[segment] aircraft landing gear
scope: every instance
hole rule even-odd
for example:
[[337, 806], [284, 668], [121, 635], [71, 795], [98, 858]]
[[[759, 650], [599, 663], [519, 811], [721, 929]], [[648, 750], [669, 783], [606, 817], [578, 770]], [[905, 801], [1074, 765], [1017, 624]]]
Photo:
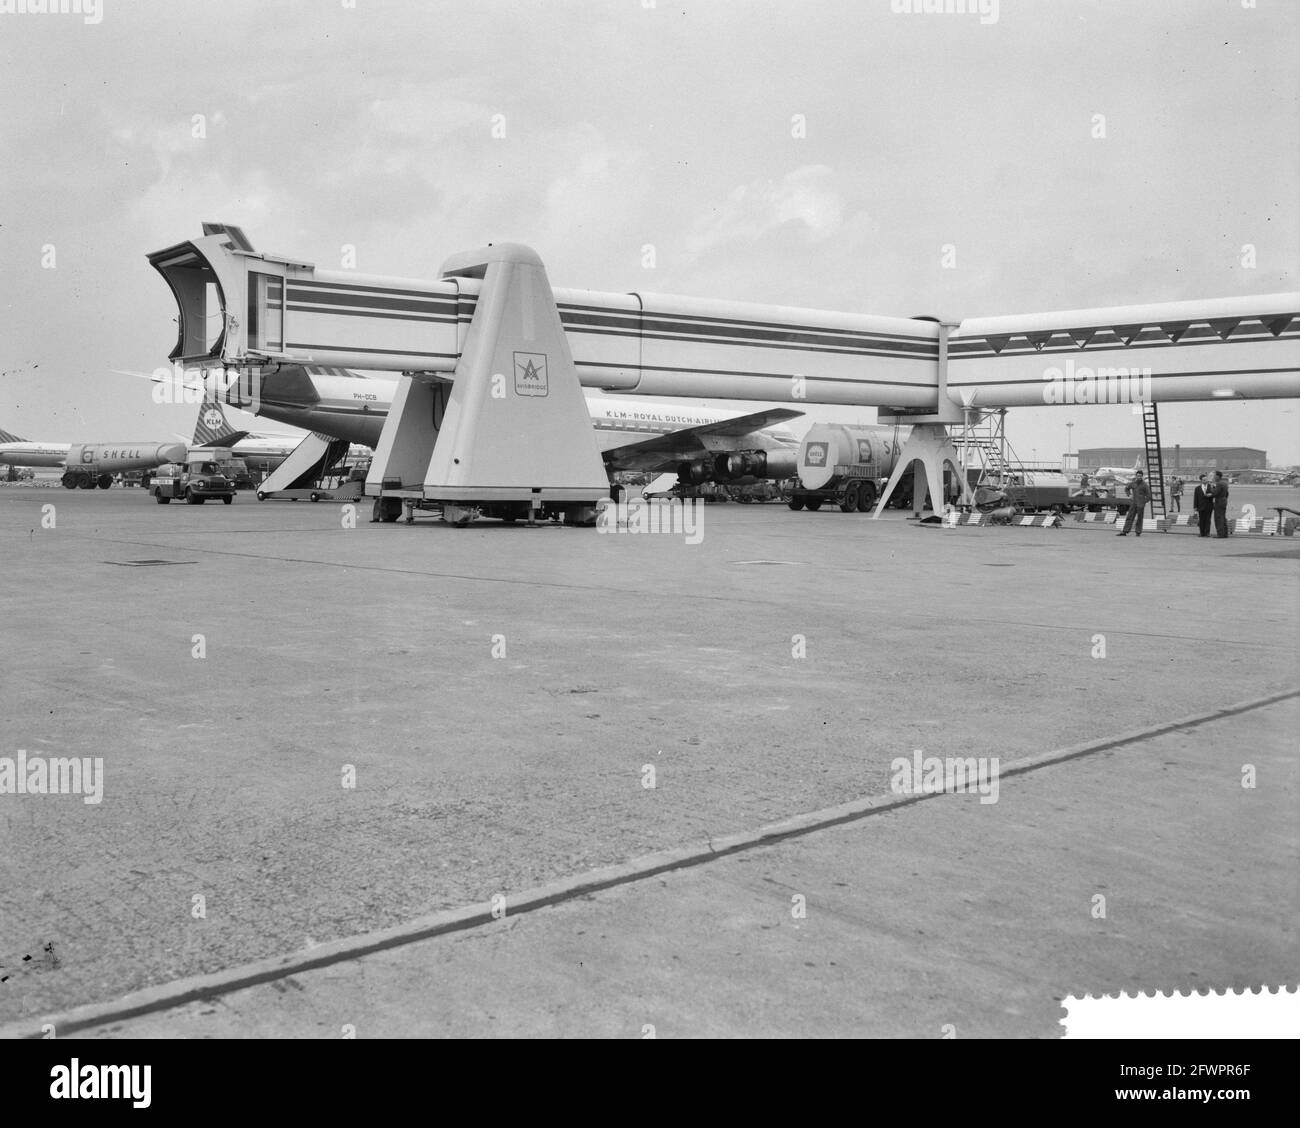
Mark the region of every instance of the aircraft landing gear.
[[402, 509], [402, 503], [400, 498], [386, 497], [377, 497], [373, 502], [371, 523], [395, 523], [401, 515]]

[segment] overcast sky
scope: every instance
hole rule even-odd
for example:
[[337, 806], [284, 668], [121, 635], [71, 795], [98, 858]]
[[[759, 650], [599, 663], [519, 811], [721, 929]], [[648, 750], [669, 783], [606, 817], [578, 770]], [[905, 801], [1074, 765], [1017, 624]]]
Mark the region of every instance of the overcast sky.
[[[175, 339], [174, 302], [145, 253], [199, 234], [203, 219], [241, 223], [256, 247], [338, 268], [343, 244], [355, 245], [359, 271], [432, 278], [447, 255], [491, 241], [518, 240], [538, 249], [556, 286], [653, 291], [904, 316], [974, 316], [1299, 290], [1300, 4], [1290, 0], [1003, 0], [985, 15], [901, 13], [902, 0], [493, 2], [102, 0], [99, 23], [76, 14], [0, 13], [0, 427], [27, 437], [62, 441], [142, 439], [192, 431], [193, 408], [155, 406], [148, 384], [111, 371], [161, 366]], [[1300, 463], [1300, 403], [1170, 405], [1161, 411], [1165, 443], [1262, 446], [1275, 464]], [[1073, 447], [1141, 444], [1141, 422], [1126, 407], [1013, 410], [1008, 429], [1021, 457], [1058, 458], [1073, 422]], [[955, 247], [955, 269], [941, 264], [944, 244]], [[55, 268], [41, 266], [45, 246], [55, 247]]]

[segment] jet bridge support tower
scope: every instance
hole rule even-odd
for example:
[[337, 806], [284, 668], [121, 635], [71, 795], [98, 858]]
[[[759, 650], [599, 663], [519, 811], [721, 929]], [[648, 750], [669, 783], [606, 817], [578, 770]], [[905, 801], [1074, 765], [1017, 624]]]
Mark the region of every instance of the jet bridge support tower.
[[893, 471], [878, 500], [873, 519], [879, 518], [904, 473], [915, 463], [912, 490], [913, 516], [920, 517], [928, 489], [933, 513], [942, 516], [945, 505], [943, 478], [945, 464], [951, 464], [962, 490], [961, 501], [971, 503], [973, 499], [957, 450], [948, 432], [948, 426], [962, 424], [965, 412], [948, 397], [947, 390], [949, 336], [956, 323], [940, 321], [938, 341], [938, 389], [937, 410], [932, 413], [890, 414], [882, 407], [877, 421], [884, 425], [911, 425], [910, 434], [896, 460]]
[[504, 243], [453, 257], [444, 264], [442, 278], [479, 278], [483, 284], [453, 373], [406, 373], [401, 378], [366, 480], [366, 494], [376, 496], [377, 517], [390, 521], [427, 503], [441, 504], [445, 518], [459, 524], [477, 511], [508, 518], [531, 517], [543, 509], [582, 524], [594, 519], [598, 500], [609, 495], [609, 486], [570, 349], [542, 261], [530, 248]]

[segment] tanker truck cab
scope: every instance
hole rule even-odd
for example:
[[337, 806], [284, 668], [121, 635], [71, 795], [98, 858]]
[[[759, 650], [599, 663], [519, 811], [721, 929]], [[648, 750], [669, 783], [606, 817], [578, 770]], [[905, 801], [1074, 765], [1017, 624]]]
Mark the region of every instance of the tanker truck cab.
[[218, 463], [210, 458], [189, 459], [185, 464], [173, 463], [163, 464], [155, 473], [151, 490], [158, 504], [167, 504], [174, 499], [184, 499], [187, 504], [200, 504], [209, 499], [221, 499], [227, 506], [233, 502], [235, 490], [234, 482], [222, 472]]

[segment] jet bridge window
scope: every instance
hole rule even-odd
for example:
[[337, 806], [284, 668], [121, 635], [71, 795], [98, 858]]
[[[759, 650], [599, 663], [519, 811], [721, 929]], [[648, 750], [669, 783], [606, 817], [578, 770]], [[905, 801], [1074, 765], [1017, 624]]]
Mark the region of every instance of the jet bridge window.
[[249, 276], [247, 322], [247, 339], [249, 347], [256, 350], [278, 352], [283, 350], [283, 332], [285, 289], [284, 280], [280, 277], [252, 271]]

